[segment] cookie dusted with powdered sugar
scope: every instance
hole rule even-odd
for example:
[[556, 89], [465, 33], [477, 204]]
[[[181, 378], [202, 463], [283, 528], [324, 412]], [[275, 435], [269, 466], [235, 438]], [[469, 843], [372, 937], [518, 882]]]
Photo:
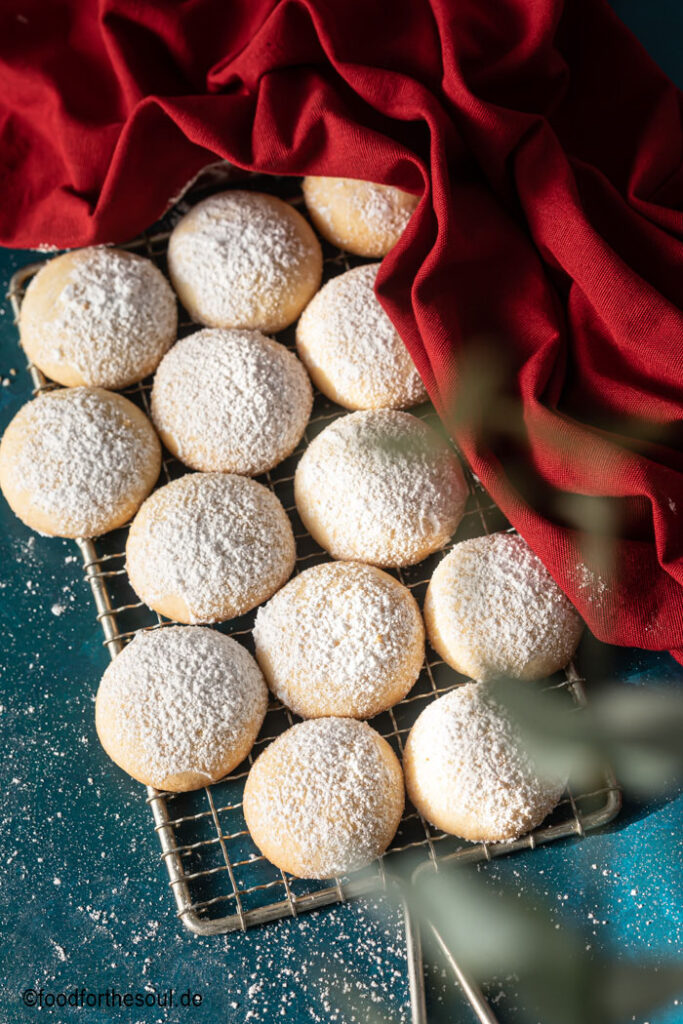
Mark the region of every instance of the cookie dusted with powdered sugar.
[[171, 235], [168, 248], [168, 267], [173, 284], [185, 308], [196, 321], [211, 327], [256, 329], [271, 333], [281, 331], [295, 320], [320, 286], [322, 271], [322, 254], [319, 242], [306, 220], [289, 204], [274, 196], [241, 190], [233, 190], [211, 196], [195, 206], [178, 222]]
[[22, 304], [19, 321], [21, 342], [29, 360], [51, 379], [65, 386], [87, 385], [115, 389], [127, 387], [152, 373], [165, 353], [175, 341], [177, 329], [177, 301], [170, 284], [150, 260], [126, 251], [100, 246], [67, 252], [46, 263], [30, 282]]
[[331, 717], [315, 719], [295, 725], [272, 742], [256, 760], [250, 771], [245, 788], [243, 808], [248, 829], [256, 845], [266, 858], [282, 870], [303, 878], [328, 878], [345, 874], [369, 863], [386, 850], [397, 830], [404, 807], [404, 787], [400, 764], [389, 744], [366, 723], [352, 719]]
[[168, 618], [184, 623], [217, 622], [239, 616], [273, 595], [287, 580], [294, 568], [295, 544], [290, 522], [278, 498], [267, 488], [253, 480], [235, 474], [186, 474], [155, 491], [141, 507], [131, 526], [126, 547], [126, 566], [133, 589], [148, 606]]
[[73, 538], [98, 536], [125, 524], [150, 492], [159, 474], [161, 463], [161, 448], [156, 433], [146, 416], [125, 397], [104, 390], [84, 387], [54, 390], [44, 393], [21, 408], [7, 427], [0, 445], [0, 486], [13, 511], [28, 526], [43, 534]]
[[331, 423], [312, 441], [299, 462], [295, 476], [295, 501], [302, 521], [315, 540], [336, 558], [366, 562], [381, 566], [404, 566], [416, 563], [445, 545], [461, 520], [468, 492], [459, 461], [449, 445], [432, 428], [410, 414], [386, 410], [354, 412]]
[[295, 449], [302, 437], [311, 412], [313, 396], [308, 375], [296, 356], [282, 345], [256, 331], [205, 329], [180, 340], [163, 359], [154, 378], [151, 401], [152, 418], [166, 447], [182, 462], [195, 470], [258, 475], [274, 467]]
[[102, 746], [114, 762], [135, 779], [154, 788], [178, 792], [192, 790], [213, 783], [234, 769], [249, 754], [264, 718], [267, 705], [267, 686], [255, 661], [240, 644], [217, 631], [201, 627], [167, 627], [138, 633], [104, 672], [96, 698], [96, 727]]
[[368, 719], [402, 700], [417, 680], [424, 658], [424, 628], [419, 608], [410, 591], [392, 576], [370, 565], [348, 562], [333, 562], [315, 566], [296, 576], [258, 612], [253, 632], [257, 658], [271, 689], [280, 700], [301, 717], [310, 718], [334, 715]]
[[437, 567], [428, 588], [424, 611], [430, 642], [439, 655], [458, 672], [475, 679], [484, 680], [503, 675], [524, 679], [540, 679], [564, 667], [574, 654], [583, 630], [583, 623], [572, 605], [526, 542], [519, 535], [502, 532], [465, 541], [456, 545]]
[[298, 352], [316, 386], [332, 400], [349, 409], [407, 408], [425, 400], [427, 393], [413, 361], [399, 335], [374, 294], [374, 286], [379, 264], [370, 264], [353, 269], [330, 280], [312, 300], [304, 311], [297, 325], [296, 338]]
[[383, 257], [398, 241], [419, 202], [419, 197], [394, 187], [350, 178], [322, 177], [309, 176], [304, 179], [302, 187], [307, 208], [313, 224], [323, 237], [333, 244], [351, 253], [366, 257]]
[[428, 705], [417, 719], [406, 742], [403, 763], [408, 796], [422, 816], [442, 830], [469, 840], [494, 842], [513, 839], [537, 827], [556, 805], [564, 789], [567, 780], [541, 770], [523, 744], [521, 733], [504, 708], [489, 695], [486, 684], [469, 682]]

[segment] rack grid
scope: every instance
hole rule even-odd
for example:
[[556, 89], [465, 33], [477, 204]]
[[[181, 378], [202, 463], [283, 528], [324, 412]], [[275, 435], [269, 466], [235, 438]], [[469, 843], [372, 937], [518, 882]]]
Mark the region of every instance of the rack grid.
[[[247, 761], [225, 779], [202, 790], [174, 795], [147, 788], [147, 797], [179, 916], [185, 926], [198, 935], [229, 932], [362, 895], [386, 884], [394, 858], [409, 850], [421, 852], [435, 868], [445, 861], [482, 861], [570, 836], [580, 836], [613, 820], [620, 808], [620, 794], [611, 771], [607, 769], [590, 793], [567, 793], [549, 819], [530, 834], [508, 844], [466, 843], [431, 827], [409, 804], [389, 851], [365, 870], [324, 882], [303, 881], [283, 873], [263, 858], [250, 838], [241, 810], [243, 785], [252, 760], [266, 744], [295, 722], [295, 717], [280, 703], [271, 699], [261, 732]], [[149, 610], [134, 594], [125, 571], [126, 526], [96, 539], [77, 541], [109, 654], [113, 659], [137, 631], [176, 624]], [[294, 469], [299, 456], [316, 433], [345, 411], [316, 392], [312, 416], [301, 445], [285, 462], [258, 479], [275, 491], [292, 521], [297, 547], [296, 572], [330, 558], [306, 532], [297, 514], [293, 496]], [[370, 724], [389, 740], [400, 758], [407, 733], [425, 704], [466, 681], [429, 649], [418, 681], [403, 702], [372, 719]], [[392, 572], [422, 602], [432, 570], [453, 542], [511, 527], [461, 459], [470, 492], [465, 515], [450, 545], [418, 565]], [[121, 247], [151, 258], [163, 271], [169, 230], [158, 230]], [[585, 705], [584, 681], [572, 663], [546, 685], [564, 689], [576, 706]], [[43, 263], [27, 265], [12, 277], [8, 296], [17, 320], [27, 284]], [[255, 611], [216, 628], [241, 641], [253, 652], [251, 633]], [[362, 261], [325, 246], [324, 281]], [[150, 379], [122, 392], [149, 414]], [[187, 471], [165, 451], [159, 484], [163, 484]], [[35, 394], [57, 386], [29, 363]], [[440, 423], [431, 405], [410, 410], [441, 430]], [[179, 336], [198, 328], [180, 309]], [[279, 341], [293, 348], [292, 329], [277, 336]]]

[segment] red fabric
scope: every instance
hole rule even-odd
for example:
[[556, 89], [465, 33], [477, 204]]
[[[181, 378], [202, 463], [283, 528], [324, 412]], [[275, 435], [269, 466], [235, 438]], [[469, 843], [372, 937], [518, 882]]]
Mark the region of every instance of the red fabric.
[[681, 419], [683, 344], [683, 194], [681, 96], [601, 0], [346, 0], [184, 0], [5, 0], [0, 15], [1, 242], [11, 246], [74, 245], [130, 238], [154, 220], [185, 181], [217, 154], [244, 168], [277, 173], [355, 176], [397, 185], [424, 196], [401, 242], [384, 262], [377, 289], [413, 355], [437, 406], [481, 480], [603, 640], [671, 651], [683, 660], [683, 465]]

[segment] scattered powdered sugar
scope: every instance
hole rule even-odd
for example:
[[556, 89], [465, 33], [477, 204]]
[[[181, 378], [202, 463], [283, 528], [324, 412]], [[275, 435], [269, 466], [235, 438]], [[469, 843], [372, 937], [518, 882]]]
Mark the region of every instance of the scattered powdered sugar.
[[[22, 308], [20, 320], [22, 335], [35, 360], [40, 364], [42, 357], [53, 363], [65, 363], [77, 370], [86, 384], [111, 388], [122, 388], [150, 374], [175, 339], [177, 326], [177, 306], [174, 293], [163, 275], [150, 260], [128, 252], [104, 247], [91, 247], [71, 253], [45, 264], [30, 284]], [[57, 276], [62, 259], [70, 262], [70, 271], [51, 310], [53, 317], [46, 321], [43, 288]]]
[[182, 597], [192, 622], [221, 621], [243, 613], [268, 596], [289, 577], [294, 567], [295, 547], [292, 526], [278, 498], [264, 486], [247, 478], [226, 474], [189, 474], [160, 488], [146, 501], [133, 522], [127, 544], [127, 569], [136, 592], [150, 605], [171, 595]]
[[607, 583], [600, 574], [595, 572], [591, 569], [583, 562], [579, 562], [569, 574], [576, 584], [580, 597], [592, 604], [593, 602], [601, 603], [608, 592], [609, 588]]
[[59, 960], [63, 962], [67, 962], [69, 958], [64, 947], [53, 939], [49, 937], [49, 941], [54, 951], [56, 956]]
[[400, 408], [416, 404], [426, 398], [426, 391], [410, 355], [396, 330], [374, 294], [374, 286], [379, 264], [368, 264], [351, 270], [330, 280], [307, 306], [297, 326], [297, 346], [302, 359], [311, 373], [319, 372], [319, 382], [330, 397], [351, 408]]
[[280, 319], [283, 304], [306, 281], [317, 243], [312, 236], [310, 246], [303, 241], [301, 227], [308, 228], [301, 216], [273, 197], [239, 190], [214, 195], [196, 205], [176, 226], [169, 241], [168, 256], [169, 271], [179, 293], [191, 294], [194, 312], [203, 323], [216, 326], [261, 327], [269, 318]]
[[[424, 655], [424, 630], [419, 609], [408, 589], [379, 569], [356, 563], [333, 562], [316, 566], [297, 576], [259, 610], [253, 632], [258, 658], [277, 697], [298, 714], [314, 717], [316, 707], [321, 701], [326, 713], [368, 718], [405, 695], [418, 677]], [[402, 693], [394, 692], [402, 679]]]
[[410, 565], [446, 543], [462, 518], [468, 492], [461, 467], [450, 446], [431, 428], [411, 414], [386, 410], [356, 412], [335, 420], [314, 439], [298, 463], [295, 480], [296, 501], [300, 516], [316, 540], [336, 557], [366, 561], [381, 565]]
[[543, 676], [565, 665], [574, 653], [583, 628], [580, 617], [533, 551], [519, 535], [503, 532], [458, 543], [435, 570], [424, 607], [429, 622], [431, 615], [444, 647], [460, 670], [476, 679], [486, 679], [504, 675], [528, 678]]
[[404, 802], [400, 765], [383, 756], [383, 741], [367, 723], [345, 718], [321, 718], [303, 722], [291, 728], [267, 747], [252, 767], [244, 792], [244, 811], [248, 827], [257, 846], [265, 839], [269, 849], [288, 849], [299, 863], [299, 873], [307, 877], [327, 878], [344, 874], [368, 863], [385, 850], [398, 827]]
[[160, 786], [165, 779], [187, 772], [214, 777], [226, 750], [240, 744], [244, 735], [255, 737], [266, 711], [267, 689], [260, 670], [249, 653], [234, 640], [214, 630], [196, 626], [164, 628], [140, 632], [114, 660], [103, 675], [97, 699], [98, 730], [102, 722], [116, 745], [116, 751], [139, 763], [141, 772], [155, 779]]
[[55, 532], [73, 536], [93, 536], [111, 528], [111, 519], [121, 505], [141, 502], [149, 489], [150, 469], [159, 464], [160, 452], [158, 440], [150, 424], [130, 417], [127, 412], [130, 403], [121, 397], [86, 388], [70, 388], [47, 392], [22, 407], [7, 429], [2, 449], [2, 475], [11, 477], [16, 488], [22, 490], [35, 508], [49, 517]]
[[409, 796], [423, 814], [439, 826], [454, 819], [467, 823], [467, 830], [476, 827], [481, 833], [478, 838], [496, 841], [521, 835], [540, 823], [560, 799], [567, 780], [540, 773], [531, 756], [524, 748], [520, 731], [503, 707], [494, 700], [483, 683], [469, 683], [458, 688], [428, 705], [421, 713], [408, 738], [405, 755], [406, 775]]
[[199, 331], [178, 342], [164, 358], [156, 374], [152, 394], [152, 417], [166, 444], [185, 463], [193, 468], [255, 475], [268, 470], [292, 452], [301, 439], [311, 412], [313, 396], [308, 375], [296, 356], [282, 345], [256, 331], [208, 329]]

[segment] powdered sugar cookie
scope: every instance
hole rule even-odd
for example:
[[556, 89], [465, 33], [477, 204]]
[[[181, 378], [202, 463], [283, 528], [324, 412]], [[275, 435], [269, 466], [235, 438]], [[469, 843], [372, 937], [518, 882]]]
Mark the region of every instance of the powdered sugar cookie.
[[403, 762], [407, 791], [410, 799], [422, 816], [442, 830], [472, 841], [492, 842], [513, 839], [537, 827], [556, 805], [563, 792], [566, 780], [541, 772], [523, 745], [520, 732], [507, 713], [490, 695], [485, 684], [469, 682], [428, 705], [419, 716], [408, 737]]
[[180, 622], [218, 622], [239, 616], [268, 598], [287, 580], [294, 568], [295, 546], [292, 528], [282, 505], [272, 491], [253, 480], [235, 475], [197, 473], [184, 476], [155, 491], [141, 507], [131, 526], [126, 547], [127, 569], [133, 589], [146, 604], [162, 615]]
[[304, 311], [297, 325], [296, 339], [299, 355], [317, 387], [332, 400], [349, 409], [406, 408], [425, 400], [427, 393], [415, 366], [403, 342], [374, 294], [374, 285], [379, 264], [368, 264], [351, 270], [330, 280], [312, 300]]
[[252, 748], [266, 712], [268, 690], [256, 662], [240, 644], [217, 631], [200, 627], [169, 627], [138, 633], [104, 672], [96, 699], [96, 728], [103, 747], [113, 761], [136, 780], [162, 790], [178, 792], [196, 789], [217, 781], [241, 763]]
[[126, 387], [151, 374], [177, 337], [177, 302], [169, 283], [151, 261], [129, 252], [100, 246], [67, 252], [46, 263], [30, 282], [22, 304], [19, 321], [22, 346], [31, 362], [52, 380], [67, 386], [86, 385], [117, 389]]
[[161, 462], [160, 444], [151, 423], [139, 409], [123, 396], [99, 389], [75, 388], [48, 391], [21, 408], [7, 427], [0, 446], [0, 486], [13, 511], [27, 525], [43, 534], [75, 538], [96, 536], [123, 525], [134, 513], [151, 490], [159, 474]]
[[472, 678], [482, 680], [506, 675], [524, 679], [542, 678], [565, 666], [572, 656], [580, 640], [583, 624], [576, 611], [534, 553], [518, 534], [497, 533], [458, 543], [438, 566], [427, 590], [424, 611], [430, 642], [442, 658], [457, 671]]
[[313, 440], [299, 462], [295, 476], [295, 501], [302, 521], [315, 540], [336, 558], [363, 561], [382, 566], [403, 566], [417, 563], [446, 543], [462, 518], [468, 492], [461, 467], [450, 446], [431, 428], [411, 414], [380, 409], [353, 413], [335, 420]]
[[305, 370], [295, 355], [280, 344], [258, 332], [210, 329], [197, 332], [179, 341], [164, 358], [154, 378], [151, 405], [153, 420], [166, 447], [185, 464], [196, 470], [258, 475], [270, 469], [289, 455], [300, 441], [310, 416], [313, 398], [311, 385]]
[[271, 743], [257, 759], [250, 771], [245, 788], [243, 808], [248, 828], [254, 841], [265, 857], [282, 870], [304, 878], [327, 878], [342, 875], [366, 865], [386, 850], [397, 829], [404, 808], [404, 786], [399, 762], [389, 744], [365, 722], [335, 717], [310, 720], [294, 726]]
[[312, 718], [334, 715], [368, 719], [402, 700], [417, 680], [424, 658], [424, 629], [419, 608], [410, 591], [392, 576], [372, 566], [349, 562], [330, 562], [310, 568], [295, 577], [259, 610], [253, 632], [257, 658], [269, 685], [279, 699], [301, 717]]
[[271, 195], [240, 190], [234, 190], [213, 195], [199, 203], [180, 220], [171, 234], [168, 250], [168, 267], [176, 292], [194, 320], [211, 327], [256, 329], [271, 333], [280, 331], [294, 321], [319, 287], [322, 273], [322, 254], [319, 243], [308, 223], [292, 206]]
[[419, 197], [394, 187], [348, 178], [322, 177], [309, 176], [304, 179], [302, 187], [308, 211], [314, 225], [323, 237], [333, 244], [354, 254], [366, 257], [381, 257], [387, 254], [399, 239], [419, 202]]

